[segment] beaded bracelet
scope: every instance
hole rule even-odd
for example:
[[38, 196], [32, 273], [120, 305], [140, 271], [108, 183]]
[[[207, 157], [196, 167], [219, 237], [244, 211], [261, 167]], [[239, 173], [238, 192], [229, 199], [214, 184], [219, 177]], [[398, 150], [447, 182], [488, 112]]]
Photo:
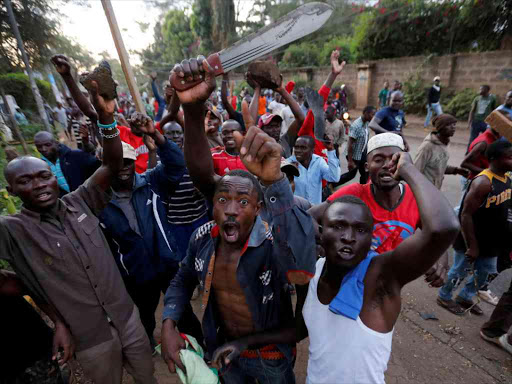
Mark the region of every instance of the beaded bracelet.
[[100, 129], [100, 130], [105, 129], [112, 129], [117, 127], [117, 122], [115, 119], [114, 122], [110, 124], [104, 125], [98, 122], [97, 125]]
[[103, 138], [108, 139], [112, 139], [120, 135], [120, 131], [117, 129], [116, 128], [116, 132], [112, 134], [108, 135], [103, 133], [103, 130], [100, 130], [100, 134]]

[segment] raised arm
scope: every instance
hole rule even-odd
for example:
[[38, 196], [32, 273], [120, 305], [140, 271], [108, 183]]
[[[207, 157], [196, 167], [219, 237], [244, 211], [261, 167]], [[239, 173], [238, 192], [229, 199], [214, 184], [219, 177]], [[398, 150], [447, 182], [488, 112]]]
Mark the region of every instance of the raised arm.
[[98, 121], [98, 114], [89, 101], [79, 88], [71, 74], [71, 67], [69, 61], [67, 57], [63, 55], [54, 55], [51, 59], [51, 61], [54, 65], [58, 73], [61, 75], [69, 90], [73, 99], [81, 111], [95, 123]]
[[344, 60], [342, 63], [339, 63], [339, 58], [340, 54], [339, 50], [335, 50], [333, 51], [332, 51], [330, 59], [331, 63], [331, 72], [328, 76], [324, 83], [324, 86], [330, 89], [332, 86], [337, 77], [342, 71], [346, 63]]
[[235, 119], [236, 121], [236, 116], [237, 114], [230, 102], [229, 103], [227, 95], [229, 79], [229, 73], [224, 73], [221, 88], [221, 98], [222, 104], [228, 113], [230, 119]]
[[216, 87], [216, 83], [213, 71], [202, 55], [196, 59], [186, 60], [174, 67], [173, 72], [178, 74], [186, 83], [189, 78], [198, 79], [201, 75], [205, 80], [198, 85], [186, 91], [180, 92], [176, 92], [183, 107], [185, 118], [184, 141], [184, 154], [188, 170], [194, 184], [205, 196], [213, 196], [215, 184], [219, 177], [214, 171], [212, 158], [204, 128], [205, 107], [204, 103]]
[[254, 92], [253, 97], [250, 104], [249, 108], [250, 116], [252, 120], [253, 124], [248, 125], [246, 122], [246, 128], [257, 124], [258, 120], [258, 115], [259, 105], [261, 93], [261, 86], [254, 80], [252, 78], [249, 72], [246, 75], [247, 81], [252, 88], [253, 86]]
[[327, 159], [328, 157], [327, 165], [325, 162], [321, 162], [321, 174], [323, 179], [329, 182], [338, 182], [340, 178], [341, 174], [341, 170], [339, 160], [336, 154], [331, 136], [325, 134], [324, 144], [327, 150]]
[[418, 205], [423, 229], [402, 242], [398, 247], [382, 256], [386, 271], [383, 275], [391, 286], [400, 288], [409, 282], [426, 273], [443, 254], [453, 242], [460, 229], [458, 221], [451, 206], [445, 196], [430, 182], [422, 175], [414, 165], [409, 154], [405, 152], [401, 152], [394, 155], [390, 169], [394, 173], [394, 177], [405, 180], [411, 188]]
[[466, 155], [459, 167], [464, 168], [469, 170], [475, 174], [478, 174], [484, 170], [478, 166], [474, 164], [474, 160], [484, 153], [488, 145], [484, 142], [480, 142], [474, 146], [472, 150]]
[[114, 117], [115, 100], [107, 100], [98, 94], [98, 84], [93, 80], [93, 88], [91, 94], [95, 109], [98, 113], [98, 125], [100, 133], [103, 138], [103, 150], [102, 165], [91, 177], [88, 182], [98, 186], [105, 192], [110, 189], [112, 179], [119, 171], [123, 166], [123, 151], [118, 129], [116, 127]]
[[156, 84], [156, 73], [153, 73], [150, 75], [151, 79], [151, 85], [154, 96], [158, 104], [158, 112], [156, 116], [155, 117], [155, 121], [161, 121], [164, 112], [166, 108], [166, 102], [164, 98], [160, 96], [157, 85]]

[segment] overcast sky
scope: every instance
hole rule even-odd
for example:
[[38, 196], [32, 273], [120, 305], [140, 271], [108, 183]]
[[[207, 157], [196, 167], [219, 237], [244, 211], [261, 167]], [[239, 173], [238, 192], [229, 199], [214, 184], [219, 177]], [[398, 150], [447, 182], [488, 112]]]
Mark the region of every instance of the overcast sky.
[[[76, 5], [71, 2], [59, 7], [64, 16], [61, 21], [62, 31], [66, 36], [70, 37], [97, 56], [102, 51], [108, 51], [112, 57], [117, 57], [117, 53], [103, 8], [99, 0], [86, 0], [89, 7]], [[160, 11], [154, 8], [149, 8], [143, 0], [111, 0], [119, 27], [127, 50], [141, 50], [153, 42], [153, 29]], [[250, 8], [253, 1], [243, 0], [235, 0], [235, 4], [239, 3], [242, 9]], [[137, 22], [151, 23], [145, 34], [141, 32]], [[131, 64], [140, 64], [138, 55], [130, 55]]]
[[[103, 8], [99, 0], [88, 0], [89, 7], [69, 3], [62, 6], [60, 10], [64, 16], [61, 21], [62, 32], [96, 55], [105, 50], [109, 52], [112, 57], [117, 57], [117, 53]], [[127, 50], [140, 50], [148, 46], [153, 40], [153, 31], [154, 23], [158, 14], [156, 10], [148, 8], [142, 0], [111, 0], [119, 27]], [[142, 33], [136, 21], [152, 23], [146, 33]], [[137, 55], [131, 55], [130, 60], [133, 64], [139, 63]]]

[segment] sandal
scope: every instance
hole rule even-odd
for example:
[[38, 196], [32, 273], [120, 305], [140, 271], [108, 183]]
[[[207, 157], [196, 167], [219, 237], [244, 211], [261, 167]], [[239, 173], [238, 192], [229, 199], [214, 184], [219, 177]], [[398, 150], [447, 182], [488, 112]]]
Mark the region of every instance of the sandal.
[[450, 312], [458, 316], [461, 316], [465, 314], [465, 310], [453, 300], [449, 300], [449, 301], [442, 299], [439, 297], [437, 297], [437, 304], [446, 309]]
[[471, 313], [479, 316], [483, 315], [483, 310], [476, 304], [472, 302], [474, 301], [468, 301], [463, 299], [459, 297], [457, 297], [455, 301], [458, 305], [467, 310], [469, 309]]

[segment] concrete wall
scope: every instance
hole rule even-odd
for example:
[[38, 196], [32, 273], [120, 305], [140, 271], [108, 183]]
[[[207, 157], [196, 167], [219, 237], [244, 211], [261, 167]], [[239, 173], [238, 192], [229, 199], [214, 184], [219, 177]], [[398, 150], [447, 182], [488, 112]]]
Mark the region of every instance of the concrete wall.
[[436, 75], [441, 77], [443, 86], [458, 92], [466, 87], [477, 90], [481, 84], [490, 84], [491, 92], [501, 97], [512, 88], [512, 51], [492, 51], [481, 53], [464, 53], [435, 57], [429, 57], [421, 56], [382, 60], [372, 62], [373, 66], [373, 84], [370, 94], [370, 101], [375, 102], [385, 80], [392, 82], [394, 80], [405, 81], [409, 75], [419, 69], [423, 79], [428, 85]]
[[[387, 79], [392, 86], [393, 80], [405, 81], [409, 75], [419, 69], [422, 76], [428, 85], [436, 75], [441, 77], [443, 86], [452, 90], [458, 91], [468, 87], [477, 90], [481, 84], [490, 84], [491, 92], [497, 95], [502, 99], [505, 93], [512, 89], [512, 49], [479, 53], [462, 53], [436, 57], [421, 56], [379, 60], [366, 63], [369, 69], [362, 69], [360, 64], [346, 64], [343, 74], [337, 78], [335, 85], [345, 84], [348, 90], [351, 107], [357, 106], [362, 107], [367, 104], [377, 105], [379, 92], [383, 84]], [[299, 81], [305, 81], [312, 84], [317, 88], [321, 86], [330, 72], [330, 67], [318, 67], [316, 68], [304, 68], [284, 69], [282, 72], [285, 83], [290, 80]], [[367, 85], [369, 89], [358, 89], [358, 66], [359, 68], [359, 80], [363, 76], [362, 71], [370, 77], [368, 82], [359, 82], [359, 87]], [[235, 74], [234, 79], [239, 81], [243, 78], [240, 74]], [[367, 94], [369, 99], [364, 102]]]

